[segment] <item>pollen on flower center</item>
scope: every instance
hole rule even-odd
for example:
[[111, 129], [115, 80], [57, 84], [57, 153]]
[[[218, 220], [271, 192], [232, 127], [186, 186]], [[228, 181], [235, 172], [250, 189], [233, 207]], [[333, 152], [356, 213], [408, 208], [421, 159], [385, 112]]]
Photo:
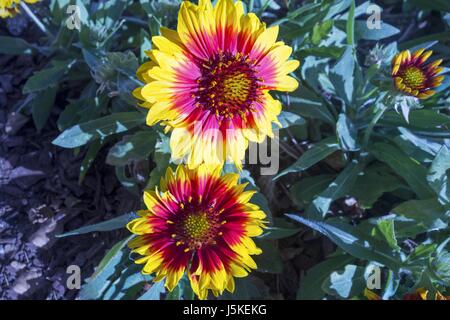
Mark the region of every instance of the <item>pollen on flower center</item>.
[[173, 236], [178, 243], [184, 245], [191, 250], [200, 248], [201, 246], [215, 243], [215, 239], [219, 234], [220, 223], [217, 215], [215, 212], [208, 210], [202, 210], [197, 210], [189, 211], [183, 214], [178, 223], [176, 230], [176, 234]]
[[196, 101], [197, 105], [216, 114], [217, 117], [223, 117], [232, 118], [237, 115], [244, 116], [246, 112], [251, 111], [251, 106], [253, 102], [257, 101], [261, 93], [261, 80], [255, 76], [255, 62], [248, 57], [239, 53], [235, 54], [220, 52], [213, 57], [206, 61], [202, 62], [200, 67], [202, 76], [197, 80], [198, 86], [198, 90], [192, 94]]
[[210, 222], [206, 214], [202, 213], [197, 213], [199, 214], [194, 214], [188, 215], [184, 221], [184, 230], [186, 234], [190, 237], [194, 239], [198, 239], [202, 238], [207, 234], [210, 229]]
[[413, 89], [417, 89], [421, 88], [424, 84], [426, 77], [422, 70], [417, 67], [412, 66], [405, 69], [400, 75], [401, 78], [403, 78], [404, 84], [409, 87]]

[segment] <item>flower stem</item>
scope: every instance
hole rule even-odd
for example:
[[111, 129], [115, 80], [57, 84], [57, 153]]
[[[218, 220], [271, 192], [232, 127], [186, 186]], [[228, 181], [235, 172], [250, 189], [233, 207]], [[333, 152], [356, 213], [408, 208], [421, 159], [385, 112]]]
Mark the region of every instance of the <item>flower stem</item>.
[[24, 1], [21, 1], [20, 4], [21, 7], [28, 15], [34, 22], [42, 32], [43, 32], [49, 36], [52, 41], [54, 38], [54, 37], [41, 21], [31, 10]]
[[379, 120], [380, 120], [384, 113], [388, 108], [385, 104], [383, 104], [372, 119], [367, 128], [364, 135], [363, 145], [365, 148], [368, 144], [370, 137], [375, 126]]

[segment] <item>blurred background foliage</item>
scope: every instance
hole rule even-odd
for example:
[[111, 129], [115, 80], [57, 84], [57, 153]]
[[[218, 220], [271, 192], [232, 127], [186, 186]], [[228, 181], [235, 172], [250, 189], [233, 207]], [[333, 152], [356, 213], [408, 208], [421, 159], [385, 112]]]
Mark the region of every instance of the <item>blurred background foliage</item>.
[[[363, 292], [375, 266], [380, 270], [382, 287], [373, 290], [384, 299], [399, 299], [418, 288], [450, 295], [449, 219], [450, 215], [450, 156], [449, 75], [434, 96], [420, 103], [413, 103], [402, 109], [402, 102], [386, 98], [391, 94], [390, 62], [399, 50], [423, 47], [433, 49], [433, 59], [443, 58], [447, 66], [450, 49], [450, 2], [419, 0], [410, 1], [294, 0], [244, 0], [247, 11], [256, 12], [267, 24], [280, 26], [279, 38], [293, 46], [293, 56], [301, 61], [301, 68], [294, 74], [301, 84], [295, 93], [279, 95], [284, 107], [280, 119], [284, 126], [280, 133], [280, 172], [275, 176], [260, 176], [257, 165], [245, 165], [241, 179], [260, 191], [255, 201], [270, 215], [271, 225], [258, 241], [264, 252], [257, 260], [259, 269], [249, 277], [237, 280], [235, 293], [223, 295], [222, 299], [262, 298], [335, 299], [365, 299]], [[61, 134], [54, 139], [53, 144], [84, 154], [79, 176], [80, 185], [99, 152], [107, 152], [106, 164], [114, 166], [117, 178], [129, 192], [140, 194], [143, 188], [153, 188], [170, 163], [168, 139], [159, 126], [147, 127], [145, 123], [145, 109], [140, 108], [130, 92], [140, 84], [134, 72], [146, 58], [145, 51], [152, 48], [151, 37], [159, 34], [160, 26], [176, 28], [179, 0], [108, 1], [52, 0], [45, 3], [45, 11], [40, 16], [49, 33], [37, 35], [32, 43], [18, 37], [0, 36], [0, 52], [4, 54], [41, 56], [46, 65], [28, 79], [23, 88], [23, 98], [15, 107], [17, 111], [32, 115], [38, 133], [43, 129], [57, 101], [62, 104], [57, 124]], [[193, 299], [193, 294], [186, 279], [171, 293], [166, 292], [162, 283], [151, 284], [151, 277], [141, 275], [129, 256], [127, 238], [118, 242], [108, 253], [79, 293], [81, 299]], [[291, 271], [286, 268], [286, 253], [293, 255], [299, 249], [297, 238], [308, 230], [334, 244], [313, 267], [301, 271], [294, 292], [280, 291], [279, 278]], [[122, 215], [109, 221], [69, 232], [61, 236], [122, 228], [134, 213], [117, 213]], [[375, 3], [382, 7], [380, 30], [367, 27], [368, 8]], [[67, 28], [68, 5], [77, 5], [81, 14], [80, 30]]]

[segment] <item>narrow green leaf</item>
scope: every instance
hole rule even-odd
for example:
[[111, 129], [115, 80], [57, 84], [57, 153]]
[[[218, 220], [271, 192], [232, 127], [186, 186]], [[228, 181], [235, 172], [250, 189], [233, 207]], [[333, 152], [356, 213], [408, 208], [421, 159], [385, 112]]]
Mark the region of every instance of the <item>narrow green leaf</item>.
[[93, 232], [101, 232], [114, 230], [124, 228], [128, 222], [132, 221], [132, 220], [137, 218], [139, 216], [134, 212], [124, 214], [106, 221], [83, 227], [55, 236], [60, 238], [70, 236], [83, 234]]
[[438, 196], [439, 201], [443, 204], [450, 204], [450, 151], [444, 144], [433, 161], [430, 168], [428, 172], [427, 179], [429, 185], [431, 186]]
[[294, 235], [300, 231], [300, 229], [296, 228], [291, 228], [273, 227], [269, 227], [264, 230], [264, 232], [261, 236], [257, 237], [261, 239], [272, 240], [276, 240], [286, 238]]
[[75, 148], [83, 145], [90, 141], [106, 137], [112, 134], [124, 132], [142, 124], [145, 122], [145, 117], [139, 112], [121, 112], [76, 125], [62, 132], [52, 143], [61, 147], [68, 148]]
[[325, 190], [334, 179], [336, 177], [333, 175], [318, 175], [316, 176], [306, 177], [302, 177], [300, 181], [298, 181], [291, 186], [290, 190], [290, 195], [295, 204], [301, 208], [303, 208], [311, 202], [315, 196]]
[[360, 149], [357, 142], [357, 132], [351, 120], [347, 117], [345, 113], [340, 113], [336, 127], [336, 132], [342, 151], [357, 151]]
[[87, 151], [85, 156], [80, 166], [80, 172], [78, 181], [80, 185], [81, 185], [90, 167], [94, 161], [97, 155], [103, 144], [103, 141], [99, 140], [96, 140], [91, 143], [90, 144]]
[[347, 195], [352, 188], [357, 178], [360, 173], [364, 168], [365, 164], [352, 161], [337, 177], [328, 187], [328, 188], [321, 193], [316, 197], [308, 208], [307, 213], [308, 217], [313, 217], [316, 219], [324, 218], [328, 211], [330, 206], [333, 201]]
[[306, 272], [306, 276], [301, 280], [299, 288], [297, 294], [297, 299], [302, 300], [318, 300], [322, 298], [326, 294], [322, 289], [322, 284], [331, 273], [337, 269], [341, 268], [355, 259], [355, 258], [350, 255], [340, 255], [333, 257], [329, 258], [317, 264]]
[[36, 93], [35, 97], [32, 101], [32, 115], [34, 123], [39, 132], [42, 128], [43, 129], [49, 117], [56, 98], [56, 94], [58, 90], [57, 85]]
[[401, 264], [400, 257], [387, 246], [366, 234], [359, 231], [358, 228], [338, 221], [329, 221], [325, 222], [306, 219], [294, 214], [285, 214], [290, 218], [303, 224], [319, 232], [327, 237], [343, 250], [357, 258], [369, 261], [374, 261], [384, 265], [394, 270], [400, 269]]
[[274, 179], [277, 179], [289, 173], [302, 171], [307, 169], [325, 158], [330, 155], [334, 152], [340, 149], [339, 145], [336, 141], [336, 137], [331, 137], [324, 139], [305, 152], [295, 163], [287, 168], [277, 175]]
[[118, 165], [122, 166], [130, 163], [134, 160], [138, 160], [145, 159], [155, 148], [155, 146], [157, 135], [156, 131], [145, 130], [147, 131], [140, 131], [130, 136], [126, 136], [119, 142], [112, 147], [109, 152], [106, 159], [106, 163], [117, 166]]
[[46, 89], [52, 86], [56, 86], [59, 82], [59, 80], [63, 77], [65, 73], [70, 67], [73, 62], [67, 61], [59, 62], [54, 64], [53, 66], [36, 72], [28, 79], [23, 88], [23, 93], [26, 94]]
[[160, 300], [161, 298], [161, 293], [162, 295], [165, 291], [165, 281], [163, 280], [158, 282], [153, 283], [150, 289], [148, 290], [137, 299], [139, 300]]
[[132, 235], [115, 244], [111, 250], [106, 254], [99, 264], [94, 273], [87, 281], [82, 287], [79, 294], [79, 298], [82, 300], [89, 300], [98, 299], [102, 296], [104, 292], [111, 284], [111, 278], [116, 272], [116, 266], [127, 256], [124, 254], [124, 250], [129, 240], [131, 240], [134, 235]]
[[15, 55], [29, 55], [33, 53], [33, 46], [24, 40], [18, 37], [0, 36], [0, 42], [1, 44], [0, 49], [0, 53], [4, 54]]
[[355, 85], [354, 82], [355, 60], [354, 50], [353, 46], [348, 45], [345, 50], [343, 54], [336, 64], [330, 69], [329, 78], [335, 89], [336, 93], [347, 105], [351, 105], [353, 100], [354, 90]]
[[351, 46], [355, 45], [354, 44], [354, 34], [355, 14], [355, 1], [353, 0], [351, 3], [351, 5], [349, 11], [349, 15], [347, 21], [346, 27], [347, 39], [347, 44]]
[[281, 125], [281, 128], [287, 128], [296, 125], [303, 125], [307, 122], [300, 115], [290, 112], [286, 111], [282, 111], [280, 115], [279, 114], [278, 119]]
[[446, 214], [447, 210], [434, 198], [430, 199], [424, 200], [410, 200], [402, 203], [393, 209], [392, 212], [414, 220], [416, 221], [416, 228], [420, 228], [423, 232], [428, 231], [428, 232], [442, 229], [447, 228], [447, 223], [445, 222], [448, 218], [447, 219]]
[[380, 161], [385, 163], [391, 167], [395, 172], [403, 178], [414, 192], [422, 199], [432, 198], [434, 194], [433, 190], [426, 184], [426, 169], [413, 159], [409, 157], [397, 148], [389, 144], [383, 143], [376, 143], [368, 148], [374, 156]]
[[406, 187], [399, 177], [393, 174], [387, 166], [382, 164], [378, 166], [372, 166], [364, 171], [363, 174], [358, 177], [352, 189], [349, 193], [358, 200], [358, 203], [362, 208], [367, 209], [371, 208], [374, 203], [385, 193], [394, 191], [402, 187]]

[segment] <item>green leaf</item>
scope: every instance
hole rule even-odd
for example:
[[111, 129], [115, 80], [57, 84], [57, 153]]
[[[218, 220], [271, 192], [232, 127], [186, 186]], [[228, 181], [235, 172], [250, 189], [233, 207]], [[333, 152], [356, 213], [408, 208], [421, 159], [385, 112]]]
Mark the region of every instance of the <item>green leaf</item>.
[[299, 49], [296, 53], [300, 58], [304, 58], [309, 56], [313, 56], [326, 58], [330, 58], [337, 59], [342, 56], [343, 53], [345, 49], [341, 47], [334, 46], [330, 46], [326, 45], [328, 46], [315, 47], [305, 48]]
[[357, 143], [357, 132], [351, 120], [347, 117], [345, 113], [340, 113], [336, 127], [336, 132], [342, 151], [357, 151], [360, 149]]
[[407, 258], [407, 262], [409, 263], [413, 263], [421, 260], [423, 261], [427, 261], [428, 263], [429, 258], [435, 253], [437, 245], [433, 243], [428, 244], [424, 243], [423, 243], [414, 248], [414, 249], [411, 253]]
[[376, 28], [370, 29], [367, 26], [367, 21], [355, 21], [355, 35], [356, 39], [372, 40], [376, 41], [393, 36], [397, 34], [401, 31], [393, 26], [385, 22], [381, 22], [381, 28], [379, 29]]
[[140, 300], [160, 300], [161, 298], [161, 294], [165, 293], [165, 286], [164, 288], [165, 281], [163, 280], [158, 282], [153, 283], [150, 289], [148, 290], [137, 299]]
[[155, 149], [155, 146], [157, 135], [156, 131], [145, 130], [147, 131], [140, 131], [131, 136], [126, 136], [119, 142], [112, 147], [109, 152], [106, 159], [106, 163], [113, 165], [118, 165], [122, 166], [130, 163], [134, 160], [139, 160], [147, 158], [150, 153]]
[[85, 156], [80, 166], [80, 172], [78, 181], [80, 185], [81, 185], [90, 167], [94, 161], [97, 155], [103, 144], [103, 142], [99, 140], [94, 140], [89, 146]]
[[339, 145], [336, 141], [336, 137], [331, 137], [324, 139], [305, 152], [295, 163], [287, 168], [277, 175], [274, 179], [277, 179], [289, 173], [303, 171], [307, 169], [325, 158], [330, 155], [334, 152], [340, 149]]
[[257, 237], [261, 239], [272, 240], [276, 240], [286, 238], [294, 235], [300, 231], [300, 229], [296, 228], [292, 228], [272, 227], [266, 227], [268, 228], [264, 229], [264, 233], [261, 236]]
[[170, 161], [170, 154], [166, 153], [159, 152], [155, 152], [153, 157], [153, 161], [156, 163], [156, 167], [151, 171], [147, 186], [148, 189], [154, 189], [155, 186], [159, 185], [161, 179], [165, 174]]
[[433, 190], [426, 184], [426, 169], [417, 162], [416, 160], [409, 157], [397, 148], [389, 144], [383, 143], [376, 143], [368, 148], [374, 156], [380, 161], [385, 163], [391, 167], [394, 171], [404, 179], [412, 190], [422, 199], [432, 198], [434, 194]]
[[135, 73], [139, 66], [138, 59], [132, 51], [128, 51], [124, 52], [110, 52], [106, 54], [107, 60], [111, 66], [123, 74], [129, 76], [134, 77]]
[[404, 202], [393, 209], [392, 212], [414, 220], [415, 220], [418, 228], [423, 228], [423, 232], [428, 231], [428, 232], [443, 229], [447, 227], [447, 223], [445, 223], [446, 218], [446, 211], [444, 207], [434, 198], [433, 199], [421, 200], [412, 200]]
[[378, 219], [377, 222], [377, 229], [373, 229], [376, 231], [374, 232], [379, 231], [388, 244], [393, 250], [400, 251], [400, 247], [398, 246], [396, 237], [395, 233], [394, 222], [393, 220], [383, 219]]
[[290, 190], [290, 195], [296, 205], [303, 208], [311, 202], [315, 196], [327, 188], [332, 181], [334, 180], [335, 176], [333, 175], [316, 175], [318, 176], [306, 177], [302, 177], [302, 179], [291, 186]]
[[36, 93], [36, 95], [32, 101], [32, 114], [34, 123], [39, 132], [45, 125], [51, 112], [51, 110], [54, 104], [58, 87], [50, 87], [42, 91]]
[[435, 156], [441, 148], [441, 143], [435, 142], [430, 139], [421, 137], [413, 133], [409, 130], [400, 126], [398, 129], [402, 134], [394, 140], [401, 148], [402, 146], [406, 147], [406, 144], [398, 143], [400, 141], [397, 139], [402, 139], [403, 141], [407, 141], [411, 143], [414, 149], [418, 148], [423, 151], [431, 155]]
[[399, 50], [403, 50], [407, 49], [432, 41], [446, 41], [450, 36], [450, 30], [445, 30], [447, 31], [432, 34], [421, 37], [415, 37], [411, 40], [403, 42], [399, 45]]
[[354, 79], [355, 63], [354, 48], [348, 44], [343, 54], [334, 67], [330, 68], [329, 78], [335, 89], [337, 94], [347, 105], [351, 105], [352, 103], [354, 92]]
[[63, 148], [75, 148], [83, 145], [93, 140], [104, 138], [112, 134], [124, 132], [145, 123], [145, 117], [139, 112], [120, 112], [114, 114], [80, 124], [67, 129], [58, 136], [52, 143]]
[[327, 277], [322, 285], [322, 289], [329, 294], [340, 298], [347, 299], [357, 295], [360, 295], [366, 287], [367, 283], [365, 276], [365, 268], [360, 266], [352, 265], [346, 265], [344, 270], [340, 271], [334, 271]]
[[350, 194], [358, 200], [358, 203], [362, 208], [367, 209], [371, 208], [377, 199], [381, 197], [385, 193], [394, 191], [404, 186], [404, 183], [396, 176], [390, 173], [390, 170], [384, 164], [379, 166], [373, 166], [364, 171], [363, 174], [358, 177]]
[[388, 125], [394, 127], [404, 127], [409, 129], [425, 131], [437, 131], [442, 132], [446, 128], [450, 127], [450, 117], [446, 115], [441, 113], [437, 113], [436, 111], [427, 109], [420, 109], [410, 113], [409, 118], [409, 124], [403, 118], [403, 116], [394, 111], [389, 111], [385, 113], [383, 117], [380, 121], [381, 124]]
[[56, 86], [67, 71], [71, 66], [74, 62], [64, 61], [58, 61], [58, 63], [54, 63], [52, 67], [35, 72], [32, 76], [28, 79], [23, 88], [23, 93], [26, 94], [46, 89], [52, 86]]
[[436, 256], [433, 260], [431, 265], [433, 269], [435, 275], [443, 282], [446, 287], [450, 286], [450, 253], [446, 251], [443, 251], [442, 253]]
[[320, 41], [328, 36], [333, 26], [333, 20], [326, 20], [320, 23], [317, 23], [314, 25], [311, 37], [311, 41], [315, 46], [319, 45]]
[[354, 34], [355, 14], [355, 1], [353, 0], [350, 7], [347, 20], [346, 28], [347, 40], [347, 44], [351, 46], [355, 45], [354, 44], [354, 40], [355, 34]]
[[94, 273], [87, 281], [87, 283], [83, 285], [80, 291], [79, 296], [80, 300], [88, 300], [99, 299], [102, 295], [105, 290], [110, 286], [111, 282], [111, 277], [117, 272], [116, 268], [126, 256], [124, 253], [124, 249], [129, 240], [131, 240], [134, 235], [133, 235], [126, 238], [114, 245], [112, 249], [106, 254], [99, 264]]
[[271, 241], [263, 240], [258, 238], [254, 238], [255, 242], [257, 246], [262, 250], [262, 254], [253, 256], [258, 268], [256, 269], [260, 272], [273, 273], [277, 274], [282, 273], [283, 267], [281, 256], [278, 247], [277, 249]]
[[450, 151], [444, 144], [433, 161], [428, 172], [427, 179], [428, 183], [438, 196], [439, 201], [443, 204], [450, 204]]
[[315, 230], [329, 238], [333, 242], [342, 249], [356, 258], [377, 262], [395, 270], [399, 269], [402, 263], [398, 254], [394, 252], [385, 244], [362, 232], [356, 227], [337, 221], [330, 220], [326, 222], [306, 219], [293, 214], [285, 214], [290, 218], [303, 224]]
[[29, 55], [33, 53], [33, 46], [24, 40], [18, 37], [0, 36], [0, 43], [2, 44], [0, 47], [0, 53], [4, 54], [15, 55]]
[[124, 214], [106, 221], [105, 221], [91, 225], [86, 226], [64, 233], [56, 236], [60, 238], [70, 236], [83, 234], [93, 232], [101, 232], [114, 230], [124, 228], [128, 223], [134, 219], [138, 218], [138, 215], [134, 212]]
[[133, 300], [137, 298], [141, 291], [145, 283], [151, 281], [152, 277], [141, 273], [142, 267], [141, 265], [136, 265], [133, 261], [129, 260], [129, 265], [124, 266], [120, 273], [115, 280], [104, 293], [101, 298], [103, 300]]
[[347, 255], [339, 255], [327, 259], [317, 264], [306, 272], [306, 276], [302, 278], [297, 295], [297, 299], [302, 300], [317, 300], [322, 299], [325, 293], [322, 289], [322, 284], [329, 276], [333, 271], [342, 267], [354, 260], [353, 256]]
[[288, 96], [284, 95], [280, 96], [283, 104], [292, 106], [292, 111], [304, 117], [318, 119], [326, 123], [333, 125], [335, 124], [335, 119], [334, 117], [327, 108], [322, 98], [318, 96], [311, 90], [301, 85], [303, 90], [298, 90]]
[[291, 112], [286, 111], [282, 111], [280, 115], [279, 114], [278, 119], [281, 124], [281, 128], [287, 128], [296, 125], [303, 125], [307, 122], [299, 115]]
[[319, 219], [325, 217], [332, 202], [335, 200], [347, 195], [352, 188], [360, 172], [364, 169], [365, 163], [359, 163], [354, 160], [346, 167], [328, 187], [327, 189], [322, 192], [316, 197], [308, 208], [307, 213], [308, 217], [314, 217], [315, 219]]

